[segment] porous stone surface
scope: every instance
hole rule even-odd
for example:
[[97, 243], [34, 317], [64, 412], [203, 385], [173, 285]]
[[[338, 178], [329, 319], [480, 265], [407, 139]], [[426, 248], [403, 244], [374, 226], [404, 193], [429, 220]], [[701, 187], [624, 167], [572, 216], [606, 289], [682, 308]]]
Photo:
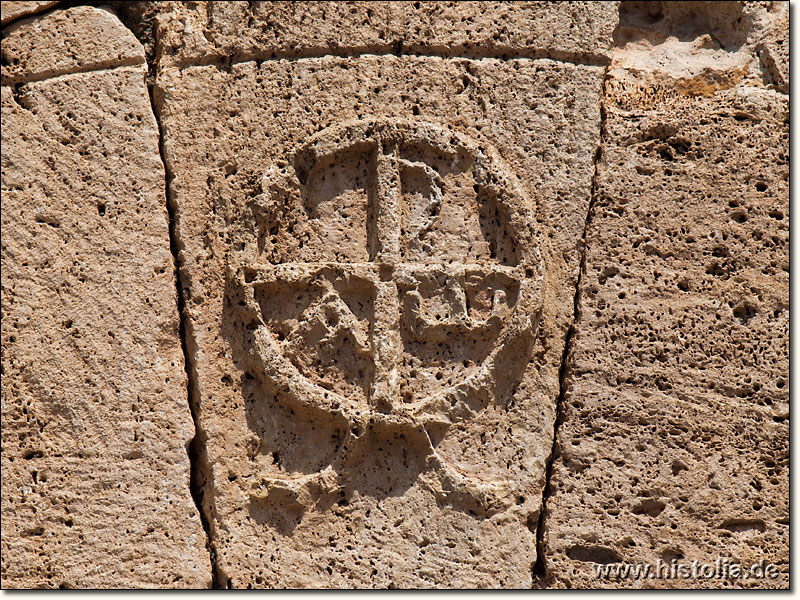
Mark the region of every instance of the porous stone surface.
[[508, 55], [543, 56], [595, 63], [606, 61], [616, 20], [616, 2], [577, 2], [561, 3], [539, 2], [341, 2], [298, 3], [292, 2], [193, 2], [189, 3], [164, 3], [160, 10], [158, 44], [160, 65], [189, 64], [227, 57], [235, 59], [363, 53], [437, 53], [460, 56], [475, 54], [479, 57]]
[[[2, 88], [2, 588], [59, 587], [201, 587], [210, 584], [210, 564], [199, 514], [189, 492], [190, 467], [186, 446], [195, 433], [187, 400], [187, 385], [178, 329], [173, 261], [170, 249], [158, 131], [144, 82], [146, 68], [108, 65], [108, 70], [66, 75]], [[78, 31], [57, 28], [78, 13], [82, 24], [109, 37], [114, 48], [131, 34], [107, 12], [74, 8], [25, 23], [27, 56], [47, 56], [56, 64], [64, 64], [58, 48], [71, 48], [70, 59], [86, 66], [103, 39], [84, 45]], [[93, 29], [90, 14], [100, 20]]]
[[599, 130], [599, 99], [604, 69], [542, 60], [450, 60], [426, 57], [365, 56], [276, 60], [162, 70], [156, 94], [177, 218], [190, 347], [197, 376], [197, 411], [209, 465], [203, 503], [209, 515], [221, 585], [231, 587], [530, 587], [536, 554], [536, 531], [552, 431], [564, 334], [572, 318], [574, 288]]
[[[604, 132], [593, 207], [587, 231], [585, 267], [579, 291], [579, 315], [565, 379], [565, 392], [545, 524], [546, 584], [553, 587], [726, 587], [789, 588], [789, 493], [788, 370], [789, 285], [788, 100], [758, 68], [759, 23], [766, 23], [786, 8], [737, 4], [669, 3], [661, 14], [646, 3], [623, 3], [619, 42], [606, 85]], [[724, 558], [749, 566], [761, 562], [776, 565], [777, 577], [760, 579], [598, 578], [593, 568], [605, 564], [713, 563]], [[672, 55], [672, 62], [659, 62], [657, 54]], [[655, 45], [643, 54], [642, 45]]]
[[779, 92], [789, 94], [789, 9], [788, 2], [773, 2], [768, 5], [768, 10], [760, 12], [759, 30], [763, 32], [763, 37], [756, 46], [759, 58], [769, 80]]
[[15, 23], [5, 30], [2, 45], [2, 84], [7, 85], [28, 81], [44, 79], [65, 74], [129, 65], [145, 64], [145, 57], [143, 47], [132, 33], [120, 23], [119, 19], [107, 9], [84, 6], [76, 6], [62, 10], [57, 10], [41, 17], [36, 17]]
[[17, 19], [37, 13], [48, 9], [58, 4], [58, 1], [16, 1], [10, 0], [0, 3], [0, 25], [6, 25]]
[[[113, 2], [108, 3], [2, 2], [2, 587], [450, 588], [789, 588], [788, 179], [789, 6], [787, 2]], [[721, 562], [774, 568], [777, 577], [683, 576], [670, 568]], [[621, 577], [609, 567], [648, 568], [660, 576]]]

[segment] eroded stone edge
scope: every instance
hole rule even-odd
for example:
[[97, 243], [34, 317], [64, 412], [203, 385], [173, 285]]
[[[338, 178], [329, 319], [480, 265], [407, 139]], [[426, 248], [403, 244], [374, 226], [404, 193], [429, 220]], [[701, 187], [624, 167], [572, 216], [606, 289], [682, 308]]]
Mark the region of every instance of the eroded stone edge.
[[[36, 16], [48, 11], [60, 4], [60, 0], [55, 0], [48, 2], [42, 2], [33, 7], [22, 8], [12, 7], [13, 12], [0, 21], [0, 26], [5, 27], [14, 23], [17, 21], [27, 17]], [[13, 2], [9, 2], [9, 4], [14, 4]]]

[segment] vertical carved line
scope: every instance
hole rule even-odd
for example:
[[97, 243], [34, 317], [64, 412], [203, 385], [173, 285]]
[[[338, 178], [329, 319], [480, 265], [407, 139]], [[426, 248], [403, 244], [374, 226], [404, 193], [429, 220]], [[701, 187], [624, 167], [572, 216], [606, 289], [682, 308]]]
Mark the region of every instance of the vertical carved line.
[[399, 397], [400, 377], [399, 371], [402, 343], [399, 330], [399, 305], [398, 290], [392, 276], [400, 255], [400, 226], [399, 213], [401, 192], [397, 142], [379, 140], [376, 150], [375, 192], [373, 196], [375, 221], [374, 228], [377, 241], [375, 259], [379, 266], [379, 279], [376, 292], [374, 329], [372, 338], [375, 374], [369, 401], [378, 411], [389, 412]]
[[375, 193], [372, 199], [375, 203], [373, 214], [375, 215], [375, 233], [377, 241], [375, 261], [381, 264], [396, 265], [400, 254], [400, 224], [399, 213], [401, 192], [397, 141], [384, 141], [377, 146]]

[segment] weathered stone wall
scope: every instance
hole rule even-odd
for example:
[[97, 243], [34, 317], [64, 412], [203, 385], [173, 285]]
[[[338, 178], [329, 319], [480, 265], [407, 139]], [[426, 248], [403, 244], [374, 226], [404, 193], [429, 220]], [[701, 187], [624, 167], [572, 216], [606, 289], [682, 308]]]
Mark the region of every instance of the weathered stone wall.
[[[110, 3], [4, 2], [2, 17], [2, 587], [312, 587], [427, 588], [788, 587], [788, 270], [788, 3], [782, 2], [412, 2], [114, 2]], [[712, 563], [769, 564], [769, 577], [620, 578], [597, 568]]]
[[189, 493], [189, 459], [185, 448], [194, 435], [180, 335], [158, 128], [145, 83], [146, 67], [143, 47], [114, 14], [99, 8], [80, 6], [13, 23], [4, 30], [2, 82], [2, 587], [164, 587], [206, 586], [210, 581], [210, 562], [200, 517]]

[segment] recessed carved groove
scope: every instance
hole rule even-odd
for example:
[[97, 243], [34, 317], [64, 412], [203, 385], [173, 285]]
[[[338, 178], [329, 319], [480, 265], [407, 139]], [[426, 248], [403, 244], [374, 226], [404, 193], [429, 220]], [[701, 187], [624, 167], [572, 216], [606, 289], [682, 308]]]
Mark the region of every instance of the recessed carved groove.
[[67, 76], [75, 74], [109, 71], [124, 67], [136, 66], [145, 64], [145, 60], [140, 57], [129, 57], [111, 62], [105, 62], [105, 61], [70, 69], [58, 70], [49, 70], [35, 76], [18, 78], [16, 77], [8, 77], [3, 79], [2, 85], [23, 85]]
[[466, 59], [479, 60], [488, 58], [505, 61], [519, 59], [544, 60], [586, 66], [604, 67], [610, 65], [610, 58], [606, 55], [591, 53], [584, 53], [528, 48], [506, 48], [502, 49], [485, 47], [440, 49], [432, 48], [420, 48], [415, 51], [410, 51], [400, 43], [387, 46], [342, 47], [338, 48], [318, 48], [301, 51], [294, 51], [277, 50], [268, 54], [256, 53], [241, 53], [230, 55], [215, 54], [211, 53], [200, 57], [174, 62], [175, 66], [180, 69], [202, 66], [216, 65], [227, 71], [237, 64], [254, 61], [259, 64], [263, 62], [279, 60], [299, 60], [326, 57], [356, 58], [366, 56], [388, 56], [431, 57], [451, 59]]

